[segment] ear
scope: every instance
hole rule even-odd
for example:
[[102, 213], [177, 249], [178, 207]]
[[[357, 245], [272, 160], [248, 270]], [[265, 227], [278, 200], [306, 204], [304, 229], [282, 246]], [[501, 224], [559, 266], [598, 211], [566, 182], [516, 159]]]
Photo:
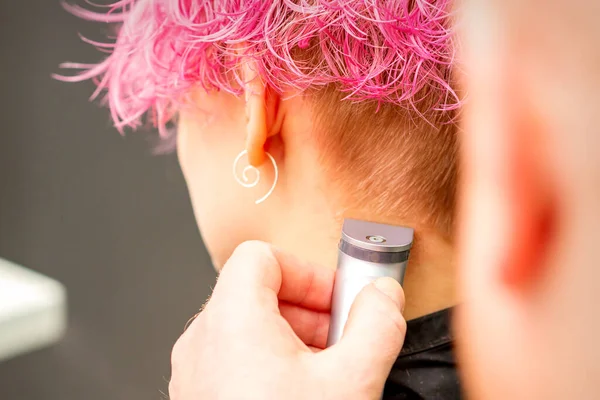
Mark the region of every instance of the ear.
[[241, 68], [246, 106], [246, 149], [250, 165], [258, 168], [265, 160], [265, 146], [269, 138], [280, 133], [283, 117], [280, 112], [280, 96], [267, 86], [261, 78], [258, 67], [255, 61], [249, 57], [244, 57]]
[[555, 237], [558, 207], [558, 194], [546, 147], [548, 140], [543, 120], [535, 110], [532, 102], [522, 101], [514, 99], [509, 107], [508, 140], [508, 165], [506, 170], [507, 196], [510, 203], [508, 209], [511, 236], [506, 239], [510, 241], [506, 258], [502, 264], [501, 280], [512, 289], [523, 291], [531, 287], [547, 273], [549, 250]]

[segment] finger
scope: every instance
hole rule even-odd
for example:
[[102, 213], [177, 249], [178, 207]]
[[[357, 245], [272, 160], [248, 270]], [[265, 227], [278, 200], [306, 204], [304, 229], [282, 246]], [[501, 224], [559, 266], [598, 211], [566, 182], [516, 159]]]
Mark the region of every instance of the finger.
[[372, 380], [370, 384], [381, 385], [381, 389], [391, 369], [401, 350], [406, 332], [406, 323], [401, 313], [404, 306], [404, 296], [402, 288], [398, 282], [390, 278], [381, 278], [361, 290], [353, 304], [341, 340], [331, 348], [341, 365], [351, 365], [367, 369], [365, 376], [369, 376]]
[[240, 244], [224, 267], [219, 277], [213, 296], [225, 296], [242, 298], [249, 305], [268, 303], [273, 307], [278, 307], [278, 298], [288, 303], [320, 311], [329, 311], [334, 280], [334, 271], [308, 263], [304, 263], [282, 252], [263, 242], [253, 241]]
[[330, 319], [330, 313], [315, 311], [284, 302], [280, 302], [279, 307], [281, 315], [288, 323], [301, 341], [309, 347], [315, 347], [320, 349], [324, 349], [326, 345]]
[[279, 294], [279, 299], [288, 303], [296, 305], [303, 308], [325, 312], [329, 312], [331, 308], [331, 302], [335, 276], [335, 271], [316, 264], [301, 261], [295, 257], [282, 251], [273, 248], [274, 254], [280, 264], [282, 271], [282, 283]]

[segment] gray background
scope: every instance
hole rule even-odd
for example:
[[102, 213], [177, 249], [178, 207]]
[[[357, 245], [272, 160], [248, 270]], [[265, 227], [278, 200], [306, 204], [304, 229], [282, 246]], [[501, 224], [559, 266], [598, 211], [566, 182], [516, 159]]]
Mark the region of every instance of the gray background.
[[160, 390], [166, 391], [171, 347], [188, 319], [204, 301], [214, 280], [214, 273], [196, 228], [184, 183], [175, 156], [153, 156], [150, 140], [154, 133], [138, 132], [121, 137], [111, 126], [107, 110], [87, 101], [93, 89], [92, 83], [67, 84], [54, 81], [50, 77], [61, 61], [98, 61], [102, 55], [77, 39], [78, 32], [94, 39], [102, 39], [107, 26], [84, 22], [66, 13], [56, 0], [1, 0], [0, 5], [0, 239], [0, 256], [41, 272], [62, 281], [68, 289], [70, 311], [68, 334], [60, 345], [0, 364], [0, 399], [29, 400], [133, 400], [161, 399]]

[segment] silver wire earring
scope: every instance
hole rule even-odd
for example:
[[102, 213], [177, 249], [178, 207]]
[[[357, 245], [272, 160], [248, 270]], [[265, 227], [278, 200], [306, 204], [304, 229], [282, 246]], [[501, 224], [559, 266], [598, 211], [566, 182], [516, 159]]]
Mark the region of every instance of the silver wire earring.
[[[242, 170], [241, 177], [237, 174], [238, 168], [238, 164], [242, 158], [242, 157], [247, 156], [247, 151], [243, 150], [236, 158], [233, 164], [233, 174], [236, 181], [242, 186], [246, 188], [251, 188], [257, 186], [260, 180], [260, 171], [256, 167], [249, 165]], [[274, 169], [274, 181], [269, 191], [261, 198], [255, 201], [255, 204], [259, 204], [265, 201], [273, 192], [278, 180], [278, 167], [276, 161], [270, 153], [266, 152], [267, 157], [270, 159]], [[255, 179], [251, 180], [248, 176], [248, 172], [253, 172], [255, 175]]]

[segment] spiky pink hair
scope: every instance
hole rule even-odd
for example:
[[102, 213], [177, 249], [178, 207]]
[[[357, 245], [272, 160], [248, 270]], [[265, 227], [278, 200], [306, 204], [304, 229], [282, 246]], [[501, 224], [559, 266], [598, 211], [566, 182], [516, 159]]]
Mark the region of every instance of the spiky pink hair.
[[[93, 12], [75, 5], [64, 4], [68, 10], [79, 17], [100, 22], [121, 24], [115, 42], [107, 44], [84, 40], [109, 53], [109, 57], [99, 64], [64, 63], [61, 67], [83, 70], [79, 75], [60, 78], [69, 81], [95, 79], [98, 85], [94, 98], [104, 91], [117, 129], [139, 127], [146, 112], [163, 136], [167, 133], [165, 127], [175, 114], [178, 100], [194, 86], [227, 91], [238, 95], [241, 79], [237, 74], [241, 45], [245, 56], [254, 58], [265, 82], [278, 92], [290, 88], [303, 90], [334, 84], [353, 101], [369, 100], [413, 106], [420, 101], [419, 94], [427, 92], [432, 109], [448, 110], [456, 108], [461, 103], [449, 83], [454, 50], [450, 21], [451, 0], [120, 0], [108, 6], [104, 12]], [[318, 63], [298, 56], [304, 50], [319, 51]]]

